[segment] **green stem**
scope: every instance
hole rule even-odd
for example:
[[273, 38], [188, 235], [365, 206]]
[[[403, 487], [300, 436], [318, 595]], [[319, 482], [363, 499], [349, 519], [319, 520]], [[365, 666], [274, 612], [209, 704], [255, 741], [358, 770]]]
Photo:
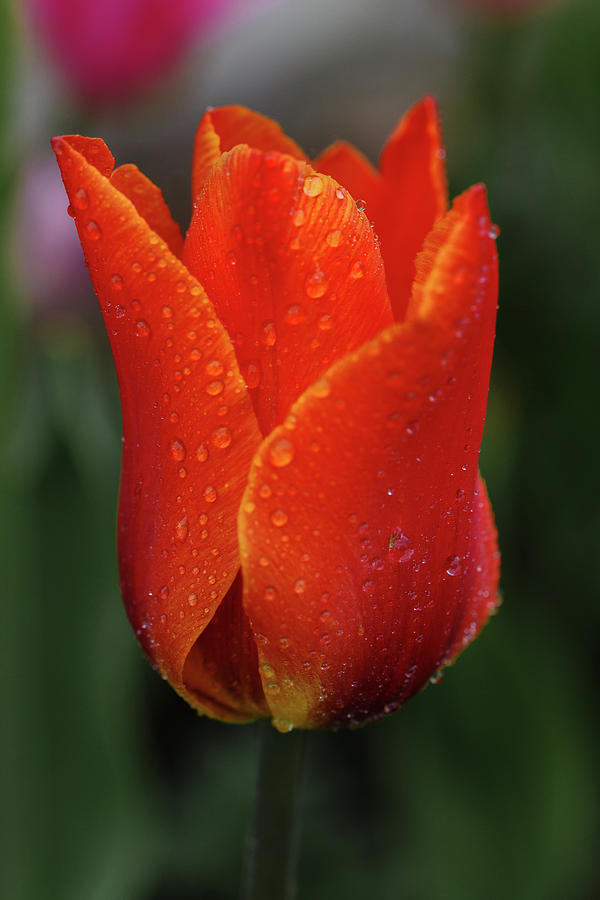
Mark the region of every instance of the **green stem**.
[[242, 900], [291, 900], [295, 897], [296, 877], [300, 830], [300, 802], [304, 748], [304, 732], [279, 733], [269, 724], [260, 724], [262, 732], [252, 827], [248, 846], [242, 891]]

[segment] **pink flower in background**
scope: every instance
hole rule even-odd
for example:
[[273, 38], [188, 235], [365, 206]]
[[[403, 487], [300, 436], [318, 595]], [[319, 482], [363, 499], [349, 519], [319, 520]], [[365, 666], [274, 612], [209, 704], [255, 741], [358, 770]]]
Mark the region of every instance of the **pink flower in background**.
[[173, 65], [197, 33], [230, 10], [238, 0], [26, 0], [31, 24], [40, 41], [44, 45], [76, 91], [85, 101], [95, 104], [119, 101], [151, 85]]

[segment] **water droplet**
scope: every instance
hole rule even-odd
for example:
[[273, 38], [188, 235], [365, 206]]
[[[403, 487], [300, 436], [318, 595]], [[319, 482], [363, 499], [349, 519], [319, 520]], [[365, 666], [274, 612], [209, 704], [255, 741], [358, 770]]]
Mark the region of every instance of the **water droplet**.
[[115, 273], [111, 277], [111, 281], [113, 290], [117, 291], [121, 291], [123, 288], [123, 281], [120, 275]]
[[204, 500], [208, 503], [212, 503], [216, 501], [217, 497], [217, 492], [215, 488], [211, 485], [207, 485], [203, 492], [203, 496]]
[[338, 247], [341, 242], [342, 236], [341, 230], [337, 229], [329, 232], [326, 237], [326, 241], [329, 246], [334, 247]]
[[288, 720], [284, 718], [274, 717], [272, 720], [273, 727], [281, 733], [290, 733], [293, 729], [293, 724]]
[[235, 253], [232, 251], [228, 251], [227, 255], [227, 259], [229, 263], [231, 266], [235, 266], [237, 263], [237, 259]]
[[438, 670], [430, 677], [429, 682], [430, 684], [435, 685], [439, 683], [440, 683], [443, 678], [443, 674], [442, 670]]
[[272, 512], [271, 517], [271, 523], [277, 527], [281, 527], [285, 525], [288, 521], [288, 517], [284, 510], [280, 509], [277, 509]]
[[356, 260], [351, 266], [349, 271], [349, 275], [350, 279], [355, 280], [362, 278], [364, 275], [364, 265], [362, 261]]
[[86, 225], [86, 229], [87, 235], [89, 240], [95, 241], [99, 240], [102, 236], [102, 232], [100, 226], [94, 220], [90, 220]]
[[248, 389], [254, 389], [259, 386], [261, 379], [261, 371], [259, 362], [253, 360], [241, 365], [242, 374]]
[[317, 175], [310, 175], [306, 177], [303, 186], [303, 191], [306, 196], [311, 197], [319, 196], [323, 190], [323, 180]]
[[173, 309], [169, 306], [163, 306], [162, 309], [162, 314], [164, 318], [168, 319], [172, 318], [173, 314]]
[[294, 226], [301, 226], [305, 221], [306, 216], [304, 209], [299, 209], [294, 212], [292, 219]]
[[264, 499], [268, 499], [272, 494], [272, 488], [267, 484], [265, 483], [260, 486], [259, 491], [259, 496]]
[[196, 457], [199, 462], [204, 463], [208, 458], [209, 453], [208, 449], [205, 444], [200, 444], [196, 451]]
[[288, 438], [280, 437], [273, 441], [269, 448], [268, 454], [270, 463], [274, 466], [279, 468], [287, 466], [292, 460], [295, 452], [293, 444]]
[[302, 306], [295, 304], [286, 309], [285, 320], [289, 325], [296, 325], [300, 324], [306, 320], [306, 313]]
[[215, 377], [221, 375], [223, 371], [223, 366], [220, 360], [216, 359], [211, 359], [206, 365], [205, 370], [208, 375]]
[[500, 232], [500, 228], [496, 225], [492, 224], [488, 232], [489, 237], [493, 239], [495, 239], [499, 236]]
[[178, 439], [174, 439], [171, 443], [171, 452], [172, 456], [175, 461], [181, 461], [185, 458], [186, 454], [186, 450], [185, 446], [182, 441]]
[[447, 574], [451, 576], [455, 576], [459, 575], [462, 571], [462, 562], [460, 556], [454, 555], [450, 556], [446, 559], [445, 566]]
[[306, 583], [304, 579], [297, 579], [294, 585], [294, 592], [298, 595], [305, 593]]
[[216, 396], [223, 392], [224, 387], [223, 382], [219, 380], [215, 380], [208, 383], [205, 389], [207, 393], [211, 396]]
[[194, 593], [190, 593], [188, 597], [188, 603], [190, 607], [195, 607], [197, 603], [197, 595]]
[[312, 299], [318, 299], [324, 295], [328, 286], [328, 280], [324, 273], [318, 268], [313, 273], [306, 278], [305, 285], [305, 293]]
[[410, 546], [410, 542], [407, 536], [400, 531], [396, 531], [391, 534], [389, 542], [389, 549], [394, 560], [400, 563], [408, 562], [414, 556], [414, 549]]
[[229, 446], [232, 441], [232, 437], [230, 429], [226, 426], [223, 426], [216, 429], [211, 435], [212, 442], [217, 448], [223, 449]]
[[276, 342], [276, 329], [274, 321], [268, 320], [263, 323], [262, 330], [262, 341], [265, 346], [270, 347], [274, 346]]
[[136, 324], [136, 332], [137, 336], [142, 337], [148, 337], [150, 334], [150, 327], [145, 320], [138, 320]]
[[332, 316], [328, 314], [324, 314], [324, 315], [320, 317], [317, 324], [319, 329], [323, 331], [331, 330], [333, 326], [333, 320]]
[[89, 204], [89, 200], [88, 196], [86, 192], [83, 188], [79, 188], [73, 195], [72, 205], [79, 210], [84, 210], [88, 208]]
[[316, 397], [323, 398], [328, 397], [331, 391], [331, 386], [329, 381], [325, 378], [319, 378], [312, 386], [311, 391]]
[[277, 591], [275, 587], [271, 586], [267, 586], [263, 593], [264, 599], [268, 601], [273, 601], [277, 595]]
[[159, 594], [160, 599], [164, 601], [168, 599], [169, 593], [169, 588], [166, 584], [165, 586], [161, 587]]
[[183, 479], [187, 476], [187, 469], [183, 466], [178, 469], [178, 476]]
[[187, 517], [185, 516], [177, 523], [175, 531], [176, 537], [180, 542], [185, 542], [186, 538], [187, 540], [189, 526]]

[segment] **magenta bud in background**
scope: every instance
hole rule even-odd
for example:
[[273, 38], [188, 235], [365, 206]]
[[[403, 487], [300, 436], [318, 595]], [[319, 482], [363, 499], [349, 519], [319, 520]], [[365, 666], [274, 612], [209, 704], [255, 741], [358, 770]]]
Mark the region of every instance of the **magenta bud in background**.
[[239, 0], [25, 0], [31, 24], [36, 35], [69, 81], [74, 91], [87, 102], [95, 105], [119, 101], [146, 89], [167, 72], [198, 33], [228, 13]]

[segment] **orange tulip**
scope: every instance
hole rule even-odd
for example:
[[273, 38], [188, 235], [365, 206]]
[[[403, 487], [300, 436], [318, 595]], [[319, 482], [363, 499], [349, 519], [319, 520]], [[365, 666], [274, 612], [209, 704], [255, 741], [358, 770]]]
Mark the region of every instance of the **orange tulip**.
[[499, 559], [491, 510], [477, 467], [488, 389], [497, 302], [496, 229], [491, 224], [482, 185], [464, 192], [447, 213], [444, 157], [434, 101], [428, 97], [409, 112], [385, 145], [379, 173], [351, 146], [338, 142], [310, 165], [299, 147], [270, 120], [237, 106], [207, 111], [197, 133], [192, 177], [194, 212], [185, 242], [156, 187], [131, 164], [113, 170], [114, 160], [102, 140], [67, 135], [53, 142], [114, 355], [120, 385], [124, 437], [118, 533], [121, 585], [129, 618], [151, 662], [193, 708], [232, 723], [270, 716], [281, 730], [355, 724], [380, 717], [401, 705], [474, 638], [496, 606]]

